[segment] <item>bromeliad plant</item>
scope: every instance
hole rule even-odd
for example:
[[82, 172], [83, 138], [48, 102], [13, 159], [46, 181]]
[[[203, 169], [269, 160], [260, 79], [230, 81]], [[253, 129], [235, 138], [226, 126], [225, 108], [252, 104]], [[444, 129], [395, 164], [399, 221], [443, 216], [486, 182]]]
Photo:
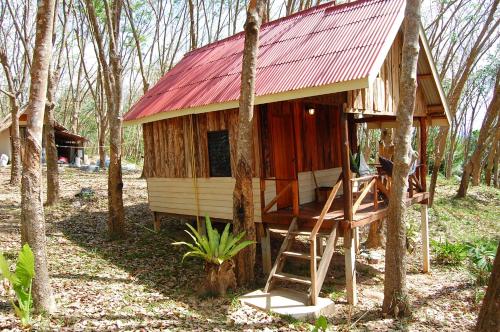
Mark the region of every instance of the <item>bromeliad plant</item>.
[[0, 253], [0, 273], [2, 278], [7, 280], [8, 283], [6, 283], [7, 293], [10, 293], [10, 289], [11, 287], [16, 295], [11, 297], [10, 301], [14, 308], [16, 314], [20, 319], [23, 326], [29, 325], [31, 320], [32, 302], [31, 289], [32, 291], [32, 281], [35, 273], [34, 270], [34, 256], [32, 251], [28, 244], [25, 244], [19, 253], [16, 267], [14, 273], [10, 271], [8, 262], [4, 257], [3, 253]]
[[232, 258], [243, 249], [255, 242], [251, 241], [241, 241], [246, 232], [242, 232], [237, 235], [233, 235], [229, 230], [230, 224], [226, 225], [221, 236], [217, 229], [213, 228], [210, 218], [206, 215], [206, 234], [200, 234], [195, 228], [188, 224], [187, 225], [190, 230], [185, 231], [193, 239], [193, 243], [183, 242], [175, 242], [174, 245], [186, 245], [190, 250], [184, 254], [183, 259], [190, 256], [202, 258], [205, 262], [206, 280], [203, 291], [206, 293], [224, 295], [228, 287], [236, 287], [236, 282], [234, 272], [234, 264]]

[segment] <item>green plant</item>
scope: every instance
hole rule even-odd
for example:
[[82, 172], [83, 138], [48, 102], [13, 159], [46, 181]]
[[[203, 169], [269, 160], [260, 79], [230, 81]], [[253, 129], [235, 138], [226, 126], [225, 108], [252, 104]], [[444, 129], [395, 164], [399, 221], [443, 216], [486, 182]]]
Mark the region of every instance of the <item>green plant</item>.
[[174, 245], [186, 245], [190, 250], [183, 255], [183, 260], [187, 257], [192, 256], [199, 257], [203, 259], [208, 263], [220, 265], [234, 257], [238, 252], [254, 242], [246, 240], [240, 242], [246, 232], [242, 232], [235, 236], [229, 232], [230, 224], [227, 223], [221, 236], [218, 231], [219, 230], [213, 228], [209, 216], [206, 216], [206, 234], [201, 234], [195, 229], [191, 225], [187, 224], [191, 231], [186, 230], [186, 233], [193, 239], [193, 243], [181, 242], [175, 242]]
[[322, 331], [323, 332], [327, 330], [328, 326], [328, 322], [327, 320], [324, 316], [320, 316], [316, 321], [314, 327], [312, 328], [312, 332], [318, 332]]
[[10, 301], [14, 308], [16, 314], [21, 320], [21, 324], [24, 326], [29, 325], [31, 320], [32, 302], [31, 289], [32, 291], [32, 281], [35, 273], [34, 270], [34, 256], [32, 251], [28, 244], [25, 244], [19, 253], [15, 271], [13, 274], [9, 268], [9, 264], [2, 253], [0, 253], [0, 272], [4, 279], [8, 280], [7, 289], [8, 294], [11, 286], [14, 291], [15, 297], [11, 297]]
[[453, 243], [446, 240], [442, 242], [431, 240], [431, 244], [434, 252], [436, 261], [440, 264], [446, 265], [455, 266], [459, 265], [463, 263], [467, 257], [467, 246], [463, 243]]
[[495, 241], [486, 241], [479, 241], [467, 245], [468, 249], [469, 269], [472, 274], [475, 278], [477, 284], [481, 286], [487, 284], [490, 274], [493, 268], [493, 264], [495, 257], [498, 243]]

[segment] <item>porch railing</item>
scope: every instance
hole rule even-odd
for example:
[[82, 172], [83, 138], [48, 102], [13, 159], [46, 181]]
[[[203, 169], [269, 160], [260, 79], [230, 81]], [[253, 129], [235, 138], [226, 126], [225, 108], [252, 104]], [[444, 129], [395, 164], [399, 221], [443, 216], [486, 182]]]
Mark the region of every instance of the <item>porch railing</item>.
[[[283, 197], [287, 192], [291, 191], [292, 195], [292, 209], [293, 215], [298, 216], [299, 214], [299, 192], [298, 179], [288, 179], [266, 178], [261, 178], [260, 185], [261, 200], [261, 204], [262, 214], [266, 213], [272, 209], [274, 205], [278, 203], [279, 199]], [[288, 182], [286, 186], [281, 189], [277, 194], [270, 202], [266, 204], [265, 201], [266, 181], [283, 182]]]

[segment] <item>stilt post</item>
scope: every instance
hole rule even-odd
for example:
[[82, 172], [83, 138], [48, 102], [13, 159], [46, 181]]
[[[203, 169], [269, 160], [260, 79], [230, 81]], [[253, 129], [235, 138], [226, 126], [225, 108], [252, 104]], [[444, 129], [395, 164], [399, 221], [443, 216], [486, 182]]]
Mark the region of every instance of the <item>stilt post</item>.
[[428, 220], [428, 204], [421, 204], [421, 235], [422, 239], [423, 257], [423, 272], [428, 273], [430, 269], [430, 256], [429, 243]]
[[356, 305], [357, 303], [357, 295], [355, 261], [356, 250], [355, 235], [354, 236], [355, 230], [350, 227], [353, 217], [352, 187], [350, 165], [350, 150], [347, 113], [341, 111], [341, 159], [342, 165], [343, 187], [344, 211], [344, 218], [349, 224], [349, 228], [345, 231], [344, 236], [345, 265], [346, 279], [346, 285], [347, 297], [349, 304]]
[[270, 233], [268, 227], [262, 227], [264, 228], [263, 232], [263, 236], [261, 238], [261, 251], [262, 257], [263, 271], [267, 276], [270, 272], [272, 267], [271, 248]]
[[155, 232], [159, 232], [160, 231], [161, 221], [161, 217], [160, 213], [156, 212], [153, 212], [153, 227]]
[[356, 278], [355, 255], [356, 255], [355, 251], [354, 230], [352, 229], [347, 231], [344, 237], [345, 266], [346, 282], [346, 291], [348, 303], [352, 305], [357, 305], [357, 291]]

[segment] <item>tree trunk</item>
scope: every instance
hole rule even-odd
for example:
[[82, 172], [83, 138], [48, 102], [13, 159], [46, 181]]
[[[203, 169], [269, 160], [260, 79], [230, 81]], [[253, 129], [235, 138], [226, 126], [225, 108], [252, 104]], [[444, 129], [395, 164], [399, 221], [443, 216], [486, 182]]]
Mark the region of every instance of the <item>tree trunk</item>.
[[189, 15], [190, 21], [190, 50], [193, 50], [197, 48], [197, 41], [196, 26], [196, 22], [194, 12], [194, 7], [193, 0], [188, 0]]
[[14, 185], [18, 185], [20, 181], [21, 177], [21, 142], [19, 124], [19, 108], [15, 100], [13, 104], [11, 101], [11, 115], [12, 121], [10, 129], [11, 159], [11, 171], [10, 184]]
[[435, 192], [438, 176], [446, 146], [446, 138], [448, 134], [448, 127], [440, 127], [438, 135], [436, 140], [437, 142], [437, 147], [435, 151], [434, 163], [433, 165], [431, 179], [429, 187], [429, 207], [432, 207], [434, 199]]
[[448, 152], [446, 163], [445, 173], [445, 177], [448, 179], [452, 177], [453, 166], [454, 156], [456, 148], [456, 139], [458, 131], [458, 127], [452, 134], [450, 138], [450, 142]]
[[[19, 124], [19, 103], [16, 97], [14, 78], [11, 70], [6, 51], [3, 47], [0, 47], [0, 63], [4, 70], [5, 78], [9, 90], [8, 95], [9, 103], [11, 110], [11, 125], [9, 129], [10, 131], [11, 159], [11, 171], [10, 184], [15, 185], [19, 184], [21, 177], [21, 148]], [[24, 74], [23, 79], [24, 81]]]
[[488, 155], [485, 176], [485, 182], [487, 186], [491, 186], [492, 178], [492, 174], [494, 169], [494, 165], [496, 156], [498, 153], [498, 147], [500, 140], [500, 119], [498, 119], [497, 122], [498, 123], [495, 135]]
[[35, 276], [33, 282], [33, 296], [35, 307], [38, 312], [43, 312], [53, 313], [56, 309], [49, 278], [46, 250], [46, 243], [45, 224], [42, 198], [41, 161], [42, 138], [44, 111], [48, 80], [48, 73], [52, 49], [52, 44], [51, 40], [53, 27], [55, 0], [44, 0], [38, 2], [38, 7], [36, 21], [36, 36], [31, 73], [31, 84], [27, 112], [28, 120], [24, 150], [21, 192], [21, 223], [26, 231], [25, 238], [32, 249], [35, 257]]
[[105, 165], [106, 155], [105, 145], [106, 141], [106, 130], [105, 125], [101, 125], [101, 127], [99, 133], [99, 139], [98, 137], [99, 144], [98, 148], [99, 156], [99, 166], [100, 170], [102, 170], [106, 169], [106, 163]]
[[487, 112], [483, 121], [476, 146], [476, 147], [469, 160], [465, 163], [460, 185], [456, 196], [459, 198], [465, 197], [469, 186], [470, 178], [473, 172], [474, 168], [481, 168], [481, 157], [485, 149], [488, 136], [499, 111], [500, 105], [500, 100], [499, 96], [500, 92], [500, 70], [498, 70], [496, 76], [492, 100], [488, 106]]
[[113, 2], [111, 8], [106, 8], [108, 19], [108, 30], [111, 26], [109, 49], [110, 57], [112, 88], [112, 104], [108, 109], [108, 115], [110, 130], [110, 163], [108, 173], [108, 209], [109, 213], [108, 220], [108, 230], [112, 238], [122, 238], [125, 234], [125, 220], [123, 200], [123, 187], [121, 161], [122, 155], [122, 122], [121, 118], [122, 98], [122, 66], [117, 44], [119, 35], [119, 26], [121, 6], [118, 2]]
[[493, 172], [493, 185], [495, 188], [499, 188], [500, 183], [499, 182], [499, 171], [498, 167], [500, 159], [500, 139], [497, 144], [496, 153], [494, 161]]
[[409, 0], [406, 5], [405, 14], [404, 43], [403, 41], [400, 92], [400, 100], [396, 119], [398, 124], [395, 131], [395, 147], [394, 164], [387, 220], [387, 237], [385, 263], [385, 274], [384, 289], [383, 312], [397, 317], [401, 315], [408, 315], [410, 311], [406, 283], [406, 230], [404, 219], [406, 207], [404, 202], [407, 194], [408, 175], [410, 168], [411, 135], [416, 93], [417, 62], [419, 51], [420, 0]]
[[113, 1], [110, 6], [107, 1], [104, 2], [106, 30], [108, 36], [109, 58], [109, 64], [104, 51], [104, 42], [101, 34], [95, 9], [92, 0], [85, 0], [89, 20], [97, 47], [97, 53], [102, 70], [102, 84], [105, 92], [110, 132], [109, 142], [110, 144], [110, 163], [108, 173], [108, 228], [109, 234], [112, 239], [120, 238], [124, 237], [125, 233], [124, 225], [123, 188], [121, 164], [122, 150], [122, 127], [120, 115], [122, 104], [122, 73], [123, 69], [117, 43], [120, 41], [120, 25], [121, 7], [122, 3], [118, 1]]
[[[246, 232], [245, 239], [255, 241], [256, 235], [254, 220], [254, 212], [252, 182], [253, 172], [252, 168], [253, 160], [253, 136], [255, 83], [257, 59], [259, 44], [259, 33], [263, 11], [265, 7], [265, 0], [250, 0], [245, 26], [245, 37], [243, 54], [239, 108], [239, 120], [237, 146], [237, 160], [235, 174], [236, 181], [233, 196], [233, 211], [234, 227], [233, 231], [237, 234], [242, 231]], [[254, 281], [254, 271], [256, 247], [254, 243], [243, 250], [236, 256], [236, 274], [239, 285], [251, 285]]]
[[47, 91], [47, 100], [45, 105], [44, 128], [47, 174], [47, 199], [46, 204], [49, 206], [56, 204], [58, 201], [60, 196], [58, 167], [57, 158], [58, 158], [55, 140], [55, 133], [54, 129], [55, 123], [54, 113], [55, 103], [55, 78], [49, 66], [48, 86]]
[[370, 224], [368, 237], [367, 238], [366, 244], [365, 244], [367, 248], [372, 249], [383, 247], [384, 247], [383, 221], [384, 220], [379, 220]]
[[500, 331], [500, 243], [499, 245], [493, 266], [485, 296], [479, 313], [476, 327], [476, 331], [495, 332]]
[[236, 280], [234, 272], [234, 262], [230, 260], [220, 265], [216, 264], [206, 264], [205, 267], [206, 278], [201, 290], [201, 293], [208, 294], [208, 295], [213, 294], [217, 295], [222, 296], [226, 295], [227, 289], [232, 288], [236, 288]]

